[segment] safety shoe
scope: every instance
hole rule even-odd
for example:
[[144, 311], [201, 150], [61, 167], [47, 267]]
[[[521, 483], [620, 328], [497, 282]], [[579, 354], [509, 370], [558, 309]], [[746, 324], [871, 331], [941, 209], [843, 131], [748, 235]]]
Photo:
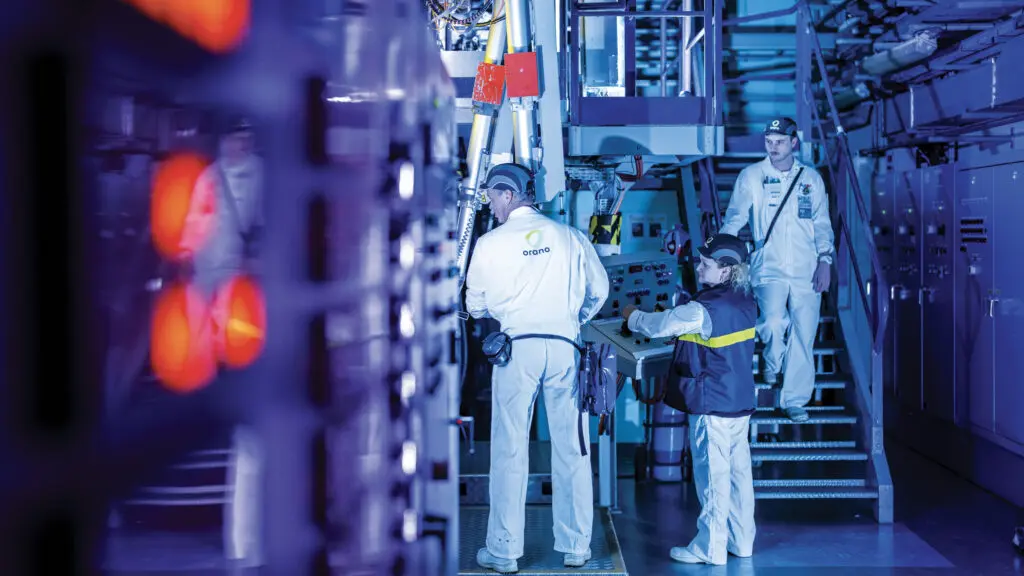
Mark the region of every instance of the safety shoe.
[[806, 422], [809, 420], [809, 416], [807, 412], [803, 407], [786, 407], [783, 410], [786, 416], [791, 420], [795, 422]]
[[564, 553], [564, 567], [576, 568], [583, 567], [592, 557], [592, 552], [588, 549], [584, 554]]
[[[689, 551], [688, 547], [673, 547], [670, 551], [670, 557], [675, 561], [688, 564], [715, 564], [712, 562], [704, 560]], [[724, 562], [718, 565], [723, 565], [726, 563]]]
[[502, 574], [513, 574], [518, 572], [518, 565], [516, 560], [499, 558], [490, 553], [486, 547], [478, 550], [477, 559], [478, 565], [484, 568], [490, 569]]

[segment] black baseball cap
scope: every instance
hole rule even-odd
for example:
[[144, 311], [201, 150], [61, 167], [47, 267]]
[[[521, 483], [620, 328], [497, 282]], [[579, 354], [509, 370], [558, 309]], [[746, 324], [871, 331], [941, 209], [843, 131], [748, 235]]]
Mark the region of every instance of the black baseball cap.
[[767, 123], [764, 132], [765, 135], [776, 134], [793, 137], [797, 137], [797, 125], [795, 121], [787, 117], [780, 117], [771, 120]]
[[745, 242], [736, 236], [728, 234], [717, 234], [706, 241], [704, 245], [698, 248], [699, 253], [707, 258], [712, 259], [724, 265], [734, 265], [742, 263], [746, 261], [748, 256], [748, 250]]
[[529, 187], [529, 183], [533, 177], [532, 172], [524, 166], [513, 163], [506, 163], [493, 166], [488, 173], [483, 187], [487, 189], [493, 189], [510, 191], [516, 194], [526, 193]]

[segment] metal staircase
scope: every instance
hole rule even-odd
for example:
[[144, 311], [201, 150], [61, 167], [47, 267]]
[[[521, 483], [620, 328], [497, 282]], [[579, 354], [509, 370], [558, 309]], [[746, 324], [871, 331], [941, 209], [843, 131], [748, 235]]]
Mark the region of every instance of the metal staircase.
[[[835, 12], [806, 0], [799, 0], [786, 9], [748, 15], [725, 14], [724, 24], [729, 29], [723, 52], [721, 84], [726, 85], [726, 145], [724, 153], [708, 157], [695, 164], [694, 186], [687, 193], [700, 198], [699, 206], [706, 215], [702, 222], [705, 234], [717, 228], [727, 209], [736, 177], [744, 167], [764, 157], [760, 127], [774, 114], [793, 116], [806, 131], [802, 136], [804, 161], [816, 166], [830, 185], [830, 199], [835, 213], [838, 282], [823, 301], [823, 310], [815, 347], [817, 381], [807, 423], [793, 423], [777, 409], [777, 390], [760, 380], [760, 357], [757, 362], [759, 410], [751, 419], [752, 458], [755, 465], [755, 491], [757, 499], [873, 499], [877, 519], [882, 523], [892, 522], [892, 486], [883, 446], [881, 403], [882, 346], [888, 312], [883, 274], [868, 226], [867, 204], [860, 190], [829, 80], [831, 62], [826, 61], [823, 45], [830, 50], [837, 43], [834, 34], [816, 32], [814, 8]], [[858, 325], [871, 341], [867, 362], [851, 353], [842, 328], [848, 322]], [[764, 86], [779, 83], [768, 95], [780, 93], [782, 83], [793, 88], [788, 99], [768, 98], [769, 106], [750, 107], [755, 100], [746, 91], [750, 85]], [[853, 253], [853, 236], [869, 257]], [[788, 26], [778, 26], [779, 18], [789, 18]], [[758, 26], [763, 20], [774, 20], [773, 26]], [[651, 31], [637, 31], [656, 39]], [[657, 85], [657, 78], [642, 78]], [[828, 104], [822, 108], [815, 103], [823, 100]], [[652, 68], [638, 64], [638, 71]]]

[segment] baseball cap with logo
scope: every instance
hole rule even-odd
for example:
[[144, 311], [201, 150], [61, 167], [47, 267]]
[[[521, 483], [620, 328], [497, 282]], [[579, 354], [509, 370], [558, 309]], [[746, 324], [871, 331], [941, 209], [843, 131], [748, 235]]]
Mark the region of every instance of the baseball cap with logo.
[[529, 194], [531, 189], [530, 185], [533, 175], [528, 169], [518, 164], [512, 163], [495, 165], [489, 171], [483, 188], [490, 189], [510, 191], [517, 195], [524, 193]]
[[717, 234], [706, 241], [704, 245], [698, 248], [699, 253], [707, 258], [712, 259], [723, 265], [734, 265], [742, 263], [746, 261], [748, 256], [748, 250], [745, 242], [736, 236], [727, 234]]
[[767, 123], [764, 132], [765, 135], [774, 134], [795, 137], [797, 136], [797, 125], [793, 119], [786, 117], [782, 117], [771, 120]]

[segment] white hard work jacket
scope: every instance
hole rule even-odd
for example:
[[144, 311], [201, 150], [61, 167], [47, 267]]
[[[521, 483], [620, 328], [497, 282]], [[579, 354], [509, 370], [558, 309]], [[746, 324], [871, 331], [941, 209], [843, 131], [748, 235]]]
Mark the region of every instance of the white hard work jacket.
[[480, 237], [473, 252], [466, 280], [466, 302], [469, 313], [475, 318], [490, 317], [500, 322], [503, 331], [512, 336], [528, 333], [550, 334], [576, 340], [581, 325], [591, 320], [601, 308], [608, 296], [609, 284], [607, 274], [593, 246], [582, 232], [548, 218], [532, 208], [521, 207], [514, 210], [504, 224]]
[[[751, 256], [751, 275], [755, 286], [771, 281], [811, 281], [819, 259], [831, 263], [834, 251], [834, 235], [830, 220], [828, 200], [823, 180], [814, 168], [796, 160], [787, 174], [777, 170], [767, 158], [742, 170], [737, 181], [720, 232], [734, 235], [749, 222], [754, 243], [754, 251]], [[766, 245], [765, 238], [772, 220], [801, 168], [800, 178], [785, 204]]]

